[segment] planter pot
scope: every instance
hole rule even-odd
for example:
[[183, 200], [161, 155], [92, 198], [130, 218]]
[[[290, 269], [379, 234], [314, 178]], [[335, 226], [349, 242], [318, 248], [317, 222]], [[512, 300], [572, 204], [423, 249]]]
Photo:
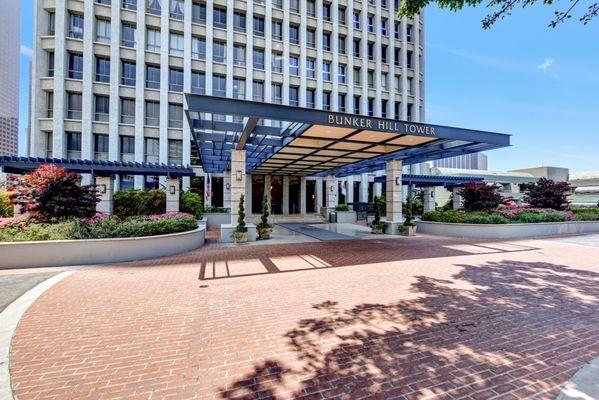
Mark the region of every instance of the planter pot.
[[235, 243], [239, 244], [248, 242], [248, 233], [246, 232], [234, 232], [233, 237], [234, 235]]
[[258, 233], [260, 241], [261, 240], [265, 240], [270, 239], [272, 230], [271, 228], [266, 228], [264, 229], [258, 229]]
[[405, 236], [415, 236], [416, 234], [417, 227], [416, 225], [410, 226], [404, 226], [406, 225], [399, 227], [399, 231], [400, 235]]
[[385, 232], [386, 226], [382, 225], [378, 225], [376, 226], [371, 226], [372, 232], [370, 233], [375, 234], [384, 234]]

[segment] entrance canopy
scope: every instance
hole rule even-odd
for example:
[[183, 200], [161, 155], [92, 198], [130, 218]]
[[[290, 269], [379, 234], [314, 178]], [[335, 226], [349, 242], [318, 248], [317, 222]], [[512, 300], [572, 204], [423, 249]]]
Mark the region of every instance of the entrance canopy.
[[186, 94], [187, 104], [186, 115], [192, 128], [200, 159], [205, 171], [211, 173], [223, 172], [229, 167], [231, 150], [246, 150], [247, 173], [283, 175], [346, 176], [383, 169], [387, 160], [402, 160], [404, 165], [510, 146], [510, 135], [371, 117], [220, 97]]

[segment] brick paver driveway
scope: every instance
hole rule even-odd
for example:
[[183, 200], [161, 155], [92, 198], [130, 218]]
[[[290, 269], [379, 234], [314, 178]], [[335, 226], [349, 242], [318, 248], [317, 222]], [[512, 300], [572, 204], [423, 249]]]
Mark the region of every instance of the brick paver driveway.
[[324, 398], [470, 398], [554, 398], [562, 386], [580, 367], [599, 354], [599, 248], [555, 241], [500, 242], [434, 238], [422, 235], [416, 238], [226, 248], [210, 245], [202, 250], [167, 259], [78, 271], [46, 292], [23, 317], [12, 343], [11, 378], [17, 399], [138, 399], [241, 398], [249, 399]]

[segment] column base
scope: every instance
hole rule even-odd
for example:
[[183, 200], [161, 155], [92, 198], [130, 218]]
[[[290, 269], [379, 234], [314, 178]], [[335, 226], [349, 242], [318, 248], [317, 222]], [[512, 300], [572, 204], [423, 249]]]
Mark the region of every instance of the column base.
[[399, 231], [399, 227], [402, 226], [404, 221], [388, 221], [382, 218], [381, 217], [381, 221], [386, 223], [387, 225], [385, 232], [385, 234], [394, 235], [400, 235]]

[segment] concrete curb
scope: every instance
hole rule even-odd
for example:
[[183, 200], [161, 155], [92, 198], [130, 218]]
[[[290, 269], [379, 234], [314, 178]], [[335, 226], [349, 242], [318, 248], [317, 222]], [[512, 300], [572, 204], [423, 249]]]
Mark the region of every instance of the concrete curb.
[[597, 357], [578, 371], [566, 385], [556, 399], [557, 400], [592, 400], [599, 399], [599, 357]]
[[12, 393], [9, 365], [10, 365], [10, 349], [12, 338], [20, 320], [24, 314], [35, 301], [46, 291], [54, 285], [73, 273], [75, 271], [66, 271], [54, 276], [43, 282], [26, 292], [13, 302], [0, 313], [0, 399], [9, 400], [14, 400]]

